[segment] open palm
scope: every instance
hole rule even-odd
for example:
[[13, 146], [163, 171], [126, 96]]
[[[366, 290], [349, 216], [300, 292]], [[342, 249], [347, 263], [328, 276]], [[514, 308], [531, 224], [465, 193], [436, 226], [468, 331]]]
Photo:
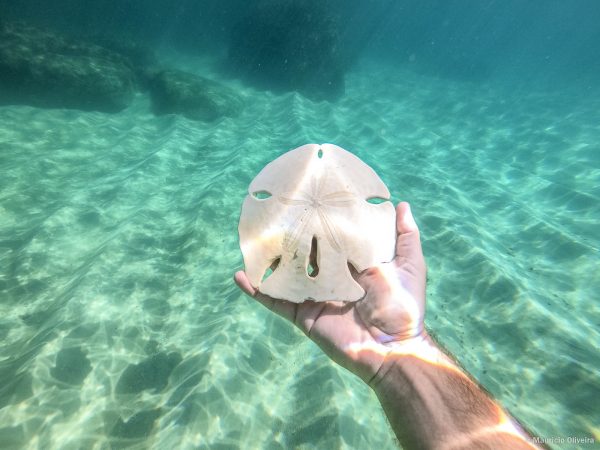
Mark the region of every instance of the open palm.
[[236, 272], [234, 279], [238, 286], [246, 293], [271, 310], [292, 322], [321, 347], [324, 352], [336, 362], [368, 382], [372, 380], [382, 364], [391, 342], [403, 341], [422, 334], [424, 329], [423, 325], [425, 302], [426, 267], [422, 253], [418, 229], [411, 213], [408, 203], [402, 202], [397, 207], [397, 230], [396, 255], [393, 261], [370, 268], [354, 276], [367, 293], [359, 302], [319, 302], [307, 301], [298, 304], [265, 296], [252, 286], [243, 271]]

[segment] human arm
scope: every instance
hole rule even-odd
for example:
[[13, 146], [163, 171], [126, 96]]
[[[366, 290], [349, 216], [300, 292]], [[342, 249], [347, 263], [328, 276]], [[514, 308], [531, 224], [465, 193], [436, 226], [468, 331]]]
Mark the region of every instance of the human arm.
[[487, 448], [480, 444], [485, 437], [489, 449], [536, 448], [527, 442], [527, 434], [432, 341], [424, 327], [426, 268], [421, 248], [419, 232], [407, 203], [400, 203], [397, 208], [397, 234], [396, 255], [392, 262], [368, 269], [355, 277], [367, 293], [359, 302], [307, 302], [296, 304], [264, 296], [251, 285], [243, 272], [236, 273], [235, 281], [242, 290], [273, 311], [292, 322], [313, 340], [336, 362], [360, 377], [374, 389], [399, 440], [405, 448]]
[[472, 379], [446, 354], [426, 332], [420, 336], [393, 346], [371, 384], [396, 435], [405, 449], [429, 449], [451, 448], [458, 449], [528, 449], [537, 448], [522, 427], [511, 417]]

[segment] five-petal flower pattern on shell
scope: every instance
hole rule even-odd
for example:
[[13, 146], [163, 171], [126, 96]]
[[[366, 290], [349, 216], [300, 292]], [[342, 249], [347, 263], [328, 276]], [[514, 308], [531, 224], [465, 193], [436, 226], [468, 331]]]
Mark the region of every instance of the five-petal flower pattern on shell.
[[[314, 301], [356, 301], [364, 296], [364, 290], [351, 275], [349, 264], [359, 272], [393, 258], [396, 240], [395, 209], [390, 201], [372, 205], [370, 198], [390, 199], [390, 192], [374, 170], [350, 152], [332, 144], [306, 144], [281, 155], [266, 165], [252, 181], [242, 207], [239, 226], [240, 243], [248, 281], [265, 295], [296, 303], [310, 299]], [[277, 268], [270, 273], [269, 268], [278, 260]]]
[[348, 191], [336, 191], [326, 193], [327, 171], [325, 175], [318, 178], [313, 175], [310, 185], [310, 192], [303, 191], [291, 192], [287, 192], [279, 196], [277, 200], [286, 205], [303, 207], [303, 211], [298, 216], [293, 227], [284, 235], [283, 245], [286, 250], [293, 250], [298, 247], [299, 240], [307, 226], [317, 217], [320, 223], [324, 233], [331, 247], [339, 253], [342, 249], [342, 244], [340, 235], [335, 224], [330, 218], [328, 214], [328, 209], [332, 207], [342, 207], [349, 206], [356, 201], [355, 195]]

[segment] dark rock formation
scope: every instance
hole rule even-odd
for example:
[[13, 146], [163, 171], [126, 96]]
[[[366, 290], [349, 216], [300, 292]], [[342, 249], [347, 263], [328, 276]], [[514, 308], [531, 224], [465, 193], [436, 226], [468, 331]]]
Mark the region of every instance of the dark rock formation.
[[99, 37], [93, 39], [102, 45], [85, 41], [77, 41], [58, 34], [18, 23], [0, 26], [0, 104], [27, 104], [32, 106], [116, 112], [126, 108], [130, 103], [136, 90], [148, 90], [154, 113], [158, 115], [176, 113], [193, 120], [212, 121], [221, 117], [235, 115], [243, 105], [240, 97], [231, 90], [218, 83], [193, 74], [176, 70], [164, 70], [159, 67], [151, 50], [134, 43]]
[[72, 41], [60, 35], [21, 24], [6, 24], [0, 28], [0, 103], [21, 104], [28, 104], [36, 106], [66, 108], [112, 112], [118, 111], [128, 106], [132, 99], [135, 86], [135, 77], [130, 64], [126, 58], [97, 45]]
[[211, 121], [224, 116], [234, 116], [242, 106], [241, 99], [231, 90], [220, 84], [202, 77], [189, 73], [176, 70], [163, 70], [148, 74], [148, 87], [152, 102], [153, 112], [158, 115], [177, 113], [193, 120]]
[[337, 20], [325, 0], [263, 0], [250, 10], [250, 14], [233, 28], [229, 50], [229, 57], [235, 71], [262, 87], [277, 90], [296, 90], [311, 98], [334, 98], [344, 92], [344, 62], [339, 50], [339, 36]]
[[120, 38], [98, 35], [85, 37], [86, 42], [90, 42], [119, 55], [133, 72], [135, 75], [136, 86], [142, 90], [147, 89], [147, 75], [152, 70], [158, 70], [159, 64], [153, 50], [148, 46], [130, 37], [124, 35]]

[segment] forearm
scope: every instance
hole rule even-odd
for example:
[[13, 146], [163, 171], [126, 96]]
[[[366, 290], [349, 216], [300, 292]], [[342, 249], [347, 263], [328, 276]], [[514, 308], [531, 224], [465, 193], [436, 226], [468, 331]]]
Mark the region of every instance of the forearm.
[[425, 337], [407, 344], [400, 345], [390, 352], [372, 385], [401, 444], [406, 448], [438, 449], [443, 448], [472, 449], [531, 449], [536, 447], [528, 442], [526, 434], [516, 422], [509, 416], [448, 357], [440, 350], [431, 338]]

